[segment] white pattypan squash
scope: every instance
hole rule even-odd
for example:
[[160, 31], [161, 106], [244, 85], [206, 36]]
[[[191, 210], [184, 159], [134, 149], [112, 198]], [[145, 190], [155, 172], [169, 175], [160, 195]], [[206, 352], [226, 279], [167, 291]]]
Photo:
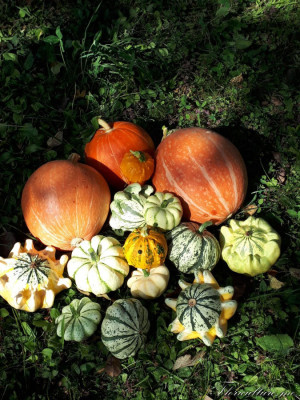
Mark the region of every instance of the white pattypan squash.
[[138, 269], [134, 270], [127, 284], [131, 291], [132, 296], [145, 299], [153, 299], [158, 297], [166, 290], [168, 283], [170, 274], [168, 268], [164, 265], [162, 265], [157, 267], [153, 268], [148, 271], [144, 269]]
[[122, 247], [119, 241], [112, 237], [107, 237], [100, 235], [96, 235], [90, 241], [86, 240], [82, 241], [78, 247], [73, 250], [70, 261], [67, 266], [69, 276], [75, 280], [78, 289], [84, 292], [93, 292], [97, 297], [118, 289], [123, 283], [125, 278], [129, 272], [129, 267], [124, 255]]

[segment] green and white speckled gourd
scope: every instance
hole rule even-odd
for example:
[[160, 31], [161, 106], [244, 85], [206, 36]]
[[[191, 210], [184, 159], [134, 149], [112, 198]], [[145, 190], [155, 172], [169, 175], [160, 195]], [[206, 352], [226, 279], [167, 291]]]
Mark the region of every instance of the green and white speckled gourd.
[[147, 225], [154, 227], [157, 227], [165, 231], [168, 231], [176, 227], [180, 223], [183, 212], [182, 206], [180, 200], [176, 197], [170, 193], [165, 193], [157, 192], [153, 195], [149, 196], [145, 203], [144, 208], [144, 215]]
[[232, 219], [228, 222], [229, 226], [222, 226], [220, 236], [220, 240], [222, 251], [222, 257], [231, 269], [235, 272], [252, 276], [256, 276], [269, 270], [276, 262], [280, 255], [280, 248], [281, 240], [279, 235], [264, 219], [251, 216], [244, 221], [239, 221]]
[[56, 318], [57, 330], [57, 335], [61, 337], [63, 336], [65, 341], [75, 341], [79, 342], [90, 336], [96, 331], [97, 327], [101, 320], [100, 305], [92, 301], [89, 298], [85, 297], [80, 300], [76, 299], [62, 309], [62, 314]]
[[100, 235], [96, 235], [90, 241], [84, 240], [72, 253], [71, 258], [67, 266], [69, 276], [75, 280], [78, 289], [83, 292], [92, 292], [97, 296], [101, 296], [111, 291], [118, 289], [123, 283], [125, 278], [129, 272], [129, 266], [124, 256], [123, 250], [119, 241], [112, 237], [107, 237]]
[[169, 258], [182, 273], [196, 273], [200, 270], [212, 270], [219, 260], [221, 251], [219, 241], [205, 228], [213, 223], [207, 222], [200, 226], [199, 224], [190, 222], [181, 223], [181, 224], [166, 234], [169, 248]]
[[103, 343], [107, 348], [116, 358], [123, 359], [135, 355], [139, 349], [143, 346], [146, 340], [146, 335], [149, 330], [150, 324], [148, 318], [148, 310], [143, 306], [139, 300], [131, 298], [133, 299], [120, 299], [116, 301], [107, 309], [106, 314], [101, 326], [101, 338]]
[[114, 199], [110, 205], [111, 215], [109, 222], [110, 226], [118, 233], [122, 234], [125, 231], [132, 231], [146, 224], [144, 217], [144, 205], [149, 195], [153, 193], [154, 189], [149, 185], [142, 186], [137, 183], [133, 183], [125, 188], [123, 191], [120, 191], [115, 194]]
[[176, 319], [170, 324], [171, 332], [178, 334], [177, 339], [182, 341], [200, 338], [206, 346], [211, 346], [216, 337], [224, 337], [227, 330], [227, 320], [233, 316], [237, 307], [237, 302], [232, 299], [235, 290], [230, 286], [224, 287], [220, 287], [212, 274], [208, 271], [198, 272], [193, 283], [193, 284], [180, 280], [179, 285], [182, 290], [177, 299], [167, 298], [165, 301], [166, 305], [173, 309], [176, 313]]

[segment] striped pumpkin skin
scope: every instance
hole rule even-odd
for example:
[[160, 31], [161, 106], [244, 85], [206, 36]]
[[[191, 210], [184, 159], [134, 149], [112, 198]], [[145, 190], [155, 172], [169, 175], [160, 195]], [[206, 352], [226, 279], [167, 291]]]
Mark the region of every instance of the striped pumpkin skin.
[[131, 150], [136, 151], [143, 151], [147, 152], [151, 155], [153, 155], [155, 148], [154, 144], [149, 134], [142, 128], [133, 123], [122, 121], [113, 122], [109, 124], [105, 123], [105, 121], [99, 120], [101, 128], [97, 130], [94, 136], [90, 142], [85, 145], [85, 155], [87, 164], [90, 165], [96, 169], [102, 174], [112, 187], [120, 190], [124, 188], [126, 184], [121, 172], [120, 165], [125, 154]]
[[149, 227], [144, 227], [135, 230], [128, 236], [124, 244], [124, 251], [125, 257], [128, 263], [136, 268], [145, 269], [149, 269], [157, 267], [163, 264], [167, 255], [168, 248], [166, 239], [163, 233]]
[[135, 355], [139, 349], [143, 346], [146, 340], [146, 335], [150, 327], [150, 323], [148, 319], [148, 312], [146, 308], [142, 306], [141, 302], [136, 299], [120, 299], [116, 301], [107, 309], [106, 314], [101, 327], [101, 339], [103, 343], [112, 354], [119, 359], [123, 359]]
[[247, 174], [244, 162], [237, 148], [228, 140], [222, 136], [212, 131], [199, 128], [188, 128], [178, 130], [166, 137], [159, 145], [156, 152], [156, 167], [152, 181], [157, 191], [164, 192], [170, 192], [179, 197], [183, 206], [184, 213], [182, 217], [186, 220], [202, 223], [209, 220], [216, 224], [220, 224], [237, 211], [243, 202], [247, 188]]
[[201, 233], [198, 232], [200, 225], [195, 223], [182, 223], [177, 227], [167, 233], [167, 237], [169, 249], [169, 258], [182, 273], [191, 273], [196, 272], [199, 270], [212, 270], [219, 260], [221, 252], [219, 242], [209, 231], [205, 230]]
[[264, 219], [251, 216], [244, 221], [229, 220], [229, 226], [222, 226], [220, 234], [220, 240], [222, 251], [222, 257], [229, 267], [235, 272], [247, 275], [254, 276], [267, 272], [276, 262], [280, 255], [280, 249], [281, 241], [280, 236]]
[[74, 161], [68, 160], [59, 160], [48, 162], [36, 170], [28, 179], [23, 190], [21, 204], [25, 222], [32, 235], [39, 239], [42, 243], [56, 247], [62, 250], [73, 250], [80, 240], [89, 240], [100, 231], [108, 215], [110, 200], [110, 190], [107, 183], [101, 174], [89, 166], [79, 163], [74, 157]]
[[75, 341], [79, 342], [85, 339], [90, 336], [96, 331], [97, 327], [101, 320], [100, 306], [98, 303], [92, 302], [89, 298], [85, 297], [80, 300], [78, 299], [73, 300], [69, 305], [64, 307], [60, 316], [56, 318], [55, 322], [58, 326], [57, 327], [57, 335], [61, 337], [63, 336], [65, 341]]
[[87, 292], [91, 292], [98, 296], [100, 296], [111, 291], [118, 289], [123, 283], [125, 278], [129, 272], [129, 266], [125, 259], [122, 247], [117, 239], [110, 237], [105, 237], [101, 235], [93, 236], [92, 241], [83, 241], [72, 253], [71, 258], [67, 266], [69, 276], [75, 280], [78, 289]]
[[113, 202], [109, 205], [112, 213], [109, 222], [110, 226], [115, 230], [122, 231], [132, 231], [146, 224], [144, 216], [144, 205], [149, 195], [152, 194], [154, 189], [149, 185], [142, 186], [137, 183], [133, 183], [125, 188], [124, 190], [116, 193]]
[[219, 318], [221, 313], [221, 302], [220, 295], [217, 290], [212, 287], [208, 284], [193, 284], [182, 291], [178, 297], [176, 306], [177, 316], [181, 324], [187, 329], [192, 331], [203, 332], [209, 331], [213, 325], [215, 325]]
[[178, 198], [169, 193], [162, 193], [158, 192], [153, 195], [149, 196], [145, 203], [144, 208], [144, 215], [146, 223], [150, 226], [157, 227], [165, 231], [169, 231], [175, 227], [180, 223], [183, 211], [180, 201]]

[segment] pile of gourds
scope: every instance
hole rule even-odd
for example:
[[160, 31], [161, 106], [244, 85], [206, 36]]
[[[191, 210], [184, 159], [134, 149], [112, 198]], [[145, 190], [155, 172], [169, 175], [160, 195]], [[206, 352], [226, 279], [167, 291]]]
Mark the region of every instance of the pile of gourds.
[[[31, 239], [26, 240], [24, 247], [17, 242], [6, 260], [0, 256], [0, 294], [13, 308], [33, 312], [40, 308], [52, 307], [57, 293], [72, 286], [72, 278], [81, 293], [109, 298], [108, 293], [119, 289], [130, 272], [130, 265], [135, 269], [126, 282], [133, 298], [116, 300], [107, 309], [101, 326], [102, 342], [118, 359], [133, 356], [145, 342], [149, 326], [148, 311], [137, 298], [153, 299], [162, 295], [167, 289], [170, 273], [165, 264], [166, 257], [183, 274], [194, 274], [194, 283], [178, 281], [182, 290], [177, 299], [165, 299], [166, 304], [176, 312], [176, 318], [171, 324], [171, 331], [177, 334], [179, 340], [199, 338], [207, 345], [211, 345], [216, 336], [224, 337], [227, 327], [227, 320], [233, 316], [237, 307], [236, 301], [232, 299], [234, 292], [232, 286], [220, 287], [211, 273], [221, 257], [233, 271], [253, 276], [268, 271], [280, 256], [280, 237], [266, 221], [251, 216], [244, 221], [229, 219], [240, 207], [245, 197], [247, 188], [247, 174], [243, 159], [234, 145], [225, 138], [213, 131], [197, 128], [180, 129], [165, 137], [155, 151], [152, 139], [143, 129], [130, 122], [115, 122], [111, 124], [99, 119], [101, 127], [85, 147], [85, 163], [79, 163], [79, 155], [73, 154], [69, 159], [48, 162], [36, 170], [26, 183], [22, 194], [21, 205], [25, 221], [31, 234], [48, 247], [40, 251], [36, 250]], [[60, 316], [56, 319], [57, 335], [67, 340], [82, 341], [93, 334], [101, 320], [101, 305], [86, 296], [64, 307]], [[228, 225], [221, 226], [220, 241], [206, 229], [211, 225], [219, 225], [228, 219]], [[100, 233], [107, 219], [114, 236], [106, 236]], [[56, 249], [72, 253], [56, 259]], [[63, 275], [66, 264], [69, 278]], [[144, 183], [152, 177], [152, 185]], [[115, 195], [111, 203], [111, 189]], [[124, 246], [120, 242], [121, 238], [125, 240]]]

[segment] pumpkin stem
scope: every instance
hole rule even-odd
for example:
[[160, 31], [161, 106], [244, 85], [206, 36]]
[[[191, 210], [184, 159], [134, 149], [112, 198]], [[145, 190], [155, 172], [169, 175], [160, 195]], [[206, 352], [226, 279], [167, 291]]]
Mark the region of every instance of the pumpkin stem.
[[164, 200], [161, 204], [161, 208], [166, 208], [168, 205], [169, 204], [174, 201], [174, 199], [172, 196], [171, 198]]
[[144, 162], [146, 161], [146, 157], [144, 152], [140, 151], [136, 151], [130, 150], [131, 154], [133, 154], [140, 162]]
[[168, 135], [168, 128], [165, 126], [162, 127], [163, 135], [162, 140], [166, 138]]
[[75, 153], [71, 153], [69, 157], [68, 156], [68, 160], [72, 162], [74, 164], [76, 164], [80, 159], [81, 158], [79, 154]]
[[210, 221], [206, 221], [208, 222], [203, 223], [199, 228], [198, 232], [200, 233], [204, 233], [203, 232], [207, 227], [212, 225], [213, 223]]
[[98, 256], [92, 247], [90, 247], [89, 250], [88, 250], [92, 261], [96, 263], [99, 261], [99, 257]]
[[76, 317], [78, 314], [76, 310], [74, 308], [72, 304], [69, 305], [69, 306], [73, 316]]
[[146, 269], [141, 270], [143, 271], [144, 277], [148, 277], [150, 274], [150, 272]]
[[140, 235], [143, 237], [147, 237], [148, 235], [148, 228], [149, 227], [145, 226], [141, 228]]
[[71, 245], [73, 248], [78, 247], [79, 247], [81, 243], [83, 240], [82, 238], [73, 238], [71, 241]]
[[114, 129], [112, 128], [111, 127], [106, 121], [105, 121], [99, 118], [98, 120], [98, 124], [107, 132], [105, 133], [108, 133]]

